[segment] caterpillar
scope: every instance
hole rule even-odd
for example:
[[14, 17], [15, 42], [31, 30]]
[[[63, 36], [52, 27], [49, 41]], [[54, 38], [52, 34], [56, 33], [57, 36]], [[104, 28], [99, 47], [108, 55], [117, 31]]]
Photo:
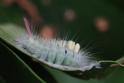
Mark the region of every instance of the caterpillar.
[[85, 70], [89, 70], [94, 67], [99, 68], [100, 68], [100, 64], [90, 56], [93, 54], [82, 49], [79, 43], [76, 43], [72, 40], [66, 40], [61, 38], [57, 38], [45, 39], [36, 35], [31, 34], [30, 28], [31, 28], [28, 24], [28, 20], [27, 22], [25, 18], [25, 22], [27, 29], [27, 31], [29, 35], [27, 35], [24, 37], [20, 37], [17, 42], [17, 46], [24, 49], [32, 55], [30, 56], [40, 61], [45, 61], [45, 62], [54, 66], [57, 67], [73, 68], [77, 68]]

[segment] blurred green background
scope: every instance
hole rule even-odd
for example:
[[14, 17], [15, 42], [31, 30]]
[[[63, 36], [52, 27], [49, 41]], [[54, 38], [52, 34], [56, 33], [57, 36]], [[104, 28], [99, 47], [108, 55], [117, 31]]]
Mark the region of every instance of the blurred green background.
[[[106, 59], [115, 60], [123, 56], [124, 52], [124, 26], [124, 5], [123, 7], [124, 1], [120, 0], [72, 0], [33, 0], [31, 1], [35, 4], [44, 20], [46, 23], [55, 24], [59, 28], [61, 32], [69, 33], [71, 38], [76, 34], [77, 41], [81, 43], [81, 45], [85, 47], [87, 44], [89, 49], [91, 46], [92, 48], [91, 52], [96, 53], [96, 54], [99, 58]], [[85, 81], [73, 78], [69, 76], [62, 73], [62, 72], [51, 69], [49, 69], [49, 71], [58, 82], [59, 83], [69, 83], [67, 82], [74, 83], [120, 83], [124, 83], [123, 76], [124, 78], [124, 69], [122, 68], [117, 68], [108, 78], [101, 80], [93, 80]], [[1, 24], [6, 23], [13, 23], [17, 24], [21, 26], [23, 25], [23, 20], [22, 18], [24, 14], [22, 10], [16, 5], [14, 5], [10, 7], [5, 7], [1, 2], [0, 5], [0, 22]], [[94, 22], [97, 17], [102, 17], [106, 18], [109, 24], [109, 28], [107, 32], [100, 32], [97, 30]], [[72, 14], [72, 17], [68, 18], [68, 16], [71, 16]], [[68, 13], [69, 10], [72, 13]], [[65, 34], [64, 34], [65, 36], [67, 35]]]

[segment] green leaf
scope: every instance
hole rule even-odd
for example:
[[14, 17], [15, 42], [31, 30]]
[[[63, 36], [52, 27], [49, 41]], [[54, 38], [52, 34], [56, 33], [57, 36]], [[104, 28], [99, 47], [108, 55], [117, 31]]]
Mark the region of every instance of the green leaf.
[[[25, 33], [24, 28], [18, 27], [17, 25], [11, 24], [3, 24], [5, 25], [1, 25], [0, 28], [0, 38], [1, 38], [9, 44], [14, 47], [21, 51], [22, 52], [28, 55], [29, 56], [31, 55], [24, 50], [22, 50], [18, 48], [17, 48], [16, 43], [16, 39]], [[94, 69], [89, 71], [84, 72], [76, 70], [74, 71], [70, 71], [58, 69], [59, 70], [63, 71], [68, 74], [73, 76], [76, 77], [83, 79], [86, 79], [93, 78], [105, 76], [103, 74], [102, 76], [100, 75], [104, 73], [102, 72], [106, 72], [102, 70], [104, 69], [101, 70], [97, 69], [99, 70]], [[40, 62], [37, 60], [33, 60], [41, 64], [42, 65], [46, 65], [48, 66], [46, 67], [50, 67], [55, 68], [50, 65], [48, 65], [47, 64], [46, 62]]]
[[63, 73], [63, 72], [57, 70], [49, 69], [49, 71], [53, 74], [54, 78], [59, 82], [57, 83], [69, 83], [67, 82], [74, 83], [124, 83], [124, 78], [123, 80], [124, 74], [124, 68], [116, 68], [112, 73], [111, 71], [111, 75], [110, 73], [106, 78], [102, 79], [97, 79], [83, 80], [75, 78]]
[[[0, 57], [0, 62], [1, 68], [0, 75], [2, 75], [6, 81], [8, 83], [19, 83], [17, 82], [24, 83], [45, 83], [45, 81], [44, 81], [38, 76], [37, 76], [33, 70], [20, 58], [10, 49], [4, 44], [0, 42], [0, 49], [1, 47], [0, 54], [1, 54]], [[3, 82], [4, 83], [4, 81]]]

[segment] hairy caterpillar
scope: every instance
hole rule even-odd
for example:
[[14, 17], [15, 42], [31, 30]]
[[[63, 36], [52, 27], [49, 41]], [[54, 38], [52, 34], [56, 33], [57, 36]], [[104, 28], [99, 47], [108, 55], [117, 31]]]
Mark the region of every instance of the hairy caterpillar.
[[85, 71], [85, 70], [89, 70], [94, 67], [98, 68], [100, 67], [99, 63], [95, 60], [94, 60], [90, 57], [91, 53], [83, 50], [83, 49], [80, 48], [80, 44], [79, 43], [75, 43], [75, 42], [71, 40], [67, 40], [59, 38], [45, 39], [36, 35], [31, 34], [30, 27], [27, 20], [25, 18], [25, 22], [27, 29], [27, 33], [28, 31], [29, 36], [26, 36], [18, 39], [17, 44], [19, 47], [24, 49], [30, 53], [31, 55], [31, 57], [33, 57], [40, 61], [45, 61], [46, 63], [51, 65], [55, 67], [55, 68], [59, 68], [59, 69], [63, 68], [68, 69], [68, 68], [79, 69]]

